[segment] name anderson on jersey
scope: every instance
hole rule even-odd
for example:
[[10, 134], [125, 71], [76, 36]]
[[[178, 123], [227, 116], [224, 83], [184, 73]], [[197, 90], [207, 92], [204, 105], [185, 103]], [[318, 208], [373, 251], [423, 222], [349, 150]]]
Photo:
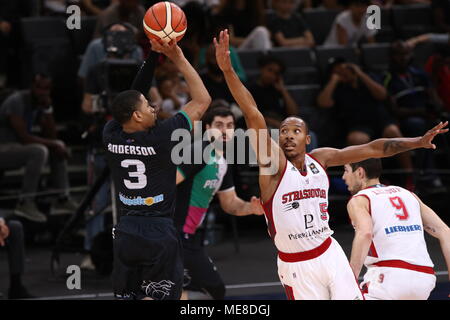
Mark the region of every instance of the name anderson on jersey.
[[109, 143], [108, 146], [108, 151], [112, 153], [119, 154], [137, 155], [141, 155], [146, 156], [155, 155], [156, 153], [153, 147], [136, 146], [130, 145], [118, 145]]

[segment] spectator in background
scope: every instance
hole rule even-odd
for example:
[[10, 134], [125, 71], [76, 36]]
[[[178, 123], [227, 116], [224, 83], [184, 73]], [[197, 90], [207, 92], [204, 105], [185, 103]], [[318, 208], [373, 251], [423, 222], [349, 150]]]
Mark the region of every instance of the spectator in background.
[[183, 103], [189, 99], [189, 91], [187, 85], [175, 64], [169, 59], [162, 58], [162, 61], [155, 70], [156, 88], [155, 88], [159, 97], [153, 95], [152, 102], [157, 105], [159, 110], [158, 117], [160, 119], [165, 119], [174, 115], [179, 108], [179, 103]]
[[229, 90], [225, 80], [222, 72], [218, 66], [215, 56], [215, 48], [213, 44], [210, 44], [206, 50], [205, 58], [206, 66], [206, 72], [201, 75], [202, 80], [204, 84], [212, 99], [212, 100], [221, 99], [226, 101], [231, 104], [234, 100]]
[[[299, 107], [285, 86], [283, 80], [283, 74], [285, 70], [285, 66], [283, 62], [274, 56], [267, 55], [261, 57], [259, 61], [260, 74], [255, 83], [249, 85], [248, 89], [254, 98], [259, 110], [263, 114], [268, 127], [276, 129], [280, 127], [281, 121], [289, 116], [299, 116]], [[308, 146], [308, 151], [317, 147], [317, 137], [315, 133], [310, 130], [311, 142]], [[277, 137], [273, 138], [277, 141]]]
[[139, 0], [119, 0], [115, 3], [112, 3], [102, 12], [98, 15], [98, 18], [96, 28], [94, 34], [94, 38], [98, 38], [101, 37], [106, 27], [114, 23], [121, 22], [126, 22], [133, 26], [138, 36], [138, 40], [143, 37], [145, 37], [143, 30], [142, 22], [146, 11], [144, 7], [140, 4]]
[[20, 18], [27, 17], [36, 13], [29, 0], [2, 0], [0, 3], [0, 49], [0, 89], [6, 86], [18, 86], [20, 81], [19, 76], [20, 73], [17, 69], [20, 64], [19, 51], [22, 39], [20, 32]]
[[265, 50], [271, 49], [272, 45], [270, 37], [270, 33], [266, 27], [265, 18], [264, 0], [253, 0], [249, 1], [241, 0], [222, 0], [218, 10], [218, 14], [213, 18], [219, 20], [220, 29], [228, 28], [230, 36], [230, 44], [238, 50], [246, 49]]
[[[31, 89], [17, 92], [8, 97], [0, 107], [0, 170], [7, 170], [25, 167], [21, 196], [14, 212], [17, 215], [36, 222], [46, 222], [46, 216], [38, 210], [33, 200], [38, 189], [39, 180], [49, 155], [50, 161], [52, 186], [58, 191], [58, 200], [53, 204], [51, 214], [59, 214], [72, 213], [76, 210], [76, 206], [69, 198], [69, 184], [66, 160], [69, 156], [69, 151], [63, 142], [57, 139], [56, 127], [53, 115], [53, 109], [50, 95], [52, 84], [51, 80], [47, 75], [38, 74], [33, 77]], [[32, 127], [39, 124], [41, 129], [41, 136], [32, 133]]]
[[[340, 124], [341, 132], [345, 137], [347, 145], [357, 145], [364, 144], [381, 137], [386, 138], [402, 137], [402, 134], [394, 119], [388, 113], [383, 103], [387, 98], [387, 92], [385, 88], [371, 77], [361, 70], [359, 66], [349, 63], [344, 58], [331, 58], [328, 67], [329, 80], [318, 96], [317, 101], [319, 107], [326, 108], [335, 108], [336, 120]], [[406, 187], [413, 189], [413, 178], [412, 180], [413, 166], [412, 161], [409, 153], [403, 153], [396, 155], [401, 167], [407, 172]]]
[[182, 93], [178, 95], [178, 89], [172, 77], [163, 77], [157, 80], [157, 88], [162, 100], [161, 103], [161, 114], [158, 115], [159, 118], [164, 119], [170, 117], [174, 115], [179, 111], [180, 107], [184, 105], [188, 99], [187, 95]]
[[[89, 69], [103, 60], [107, 56], [107, 52], [104, 43], [104, 39], [102, 36], [101, 38], [95, 39], [90, 42], [87, 48], [80, 65], [78, 72], [78, 76], [84, 81], [87, 76]], [[129, 30], [134, 32], [132, 26], [126, 23], [114, 23], [105, 29], [104, 35], [108, 31], [125, 31]], [[142, 49], [138, 46], [134, 46], [134, 48], [130, 54], [130, 58], [141, 61], [143, 60], [143, 53]]]
[[338, 15], [333, 23], [332, 27], [324, 43], [324, 46], [357, 46], [359, 42], [364, 41], [364, 40], [370, 43], [376, 42], [374, 37], [377, 31], [376, 29], [372, 30], [369, 29], [366, 24], [367, 20], [366, 14], [367, 8], [370, 4], [370, 0], [351, 0], [350, 3], [349, 8]]
[[118, 3], [118, 0], [81, 0], [81, 5], [84, 12], [88, 15], [98, 16], [99, 15], [109, 6], [114, 3]]
[[440, 45], [438, 52], [430, 57], [429, 58], [425, 66], [425, 69], [432, 81], [447, 113], [450, 113], [450, 44]]
[[295, 0], [273, 0], [272, 5], [274, 12], [269, 14], [267, 18], [267, 25], [272, 35], [272, 39], [277, 46], [284, 47], [294, 47], [298, 48], [305, 47], [307, 48], [315, 46], [314, 38], [306, 23], [300, 15], [296, 11], [296, 7]]
[[25, 257], [24, 234], [23, 227], [20, 221], [12, 220], [8, 218], [6, 219], [0, 216], [0, 247], [6, 247], [8, 255], [10, 282], [8, 297], [10, 299], [21, 299], [34, 298], [34, 296], [30, 294], [22, 283], [22, 276], [24, 272]]
[[[427, 131], [427, 126], [431, 123], [436, 122], [438, 116], [442, 111], [442, 104], [425, 71], [412, 65], [412, 48], [403, 41], [396, 41], [391, 44], [390, 53], [390, 69], [384, 76], [384, 84], [390, 96], [389, 101], [393, 111], [400, 123], [401, 130], [409, 137], [415, 134], [422, 135]], [[420, 177], [424, 186], [429, 191], [432, 189], [439, 190], [443, 190], [443, 186], [439, 177], [430, 171], [434, 168], [434, 162], [433, 153], [428, 150], [417, 151], [418, 168], [427, 171], [426, 176]]]
[[189, 1], [181, 7], [184, 12], [188, 23], [188, 27], [180, 44], [180, 46], [189, 62], [196, 68], [198, 65], [199, 52], [201, 48], [211, 43], [211, 9], [208, 7], [201, 4], [200, 1]]
[[446, 33], [450, 33], [450, 2], [447, 0], [432, 0], [431, 7], [432, 5], [432, 10], [434, 22], [438, 32]]

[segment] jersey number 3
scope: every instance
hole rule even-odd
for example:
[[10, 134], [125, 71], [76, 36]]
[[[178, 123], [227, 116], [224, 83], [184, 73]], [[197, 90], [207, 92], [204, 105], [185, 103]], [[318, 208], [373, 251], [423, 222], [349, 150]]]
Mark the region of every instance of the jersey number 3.
[[130, 189], [140, 189], [144, 188], [147, 184], [147, 176], [145, 175], [146, 169], [146, 168], [143, 162], [139, 160], [133, 159], [126, 159], [121, 162], [121, 166], [124, 168], [129, 168], [127, 167], [134, 166], [136, 169], [136, 171], [132, 171], [128, 172], [129, 177], [131, 178], [135, 178], [134, 181], [128, 180], [129, 179], [124, 179], [124, 183], [127, 188]]
[[395, 209], [403, 211], [402, 212], [402, 214], [396, 214], [396, 215], [399, 219], [400, 220], [407, 220], [409, 216], [408, 212], [404, 203], [400, 197], [390, 197], [389, 199], [392, 205]]

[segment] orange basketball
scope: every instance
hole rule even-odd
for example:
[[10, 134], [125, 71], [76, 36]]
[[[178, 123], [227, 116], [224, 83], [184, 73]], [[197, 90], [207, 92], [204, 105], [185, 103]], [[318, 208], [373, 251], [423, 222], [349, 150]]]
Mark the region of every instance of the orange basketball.
[[162, 41], [163, 42], [168, 42], [173, 39], [177, 41], [181, 40], [184, 35], [187, 28], [187, 22], [186, 17], [182, 9], [174, 3], [165, 1], [163, 2], [159, 2], [150, 7], [144, 16], [143, 23], [144, 30], [148, 38]]

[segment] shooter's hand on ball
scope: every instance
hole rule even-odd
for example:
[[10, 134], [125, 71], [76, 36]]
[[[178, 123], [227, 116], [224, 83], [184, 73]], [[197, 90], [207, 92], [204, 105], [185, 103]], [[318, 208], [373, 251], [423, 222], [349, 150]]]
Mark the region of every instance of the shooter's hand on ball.
[[174, 40], [169, 41], [171, 42], [166, 43], [162, 43], [158, 41], [151, 39], [150, 41], [152, 49], [152, 50], [165, 55], [171, 60], [174, 62], [184, 57], [183, 53], [181, 49], [177, 44], [178, 43]]

